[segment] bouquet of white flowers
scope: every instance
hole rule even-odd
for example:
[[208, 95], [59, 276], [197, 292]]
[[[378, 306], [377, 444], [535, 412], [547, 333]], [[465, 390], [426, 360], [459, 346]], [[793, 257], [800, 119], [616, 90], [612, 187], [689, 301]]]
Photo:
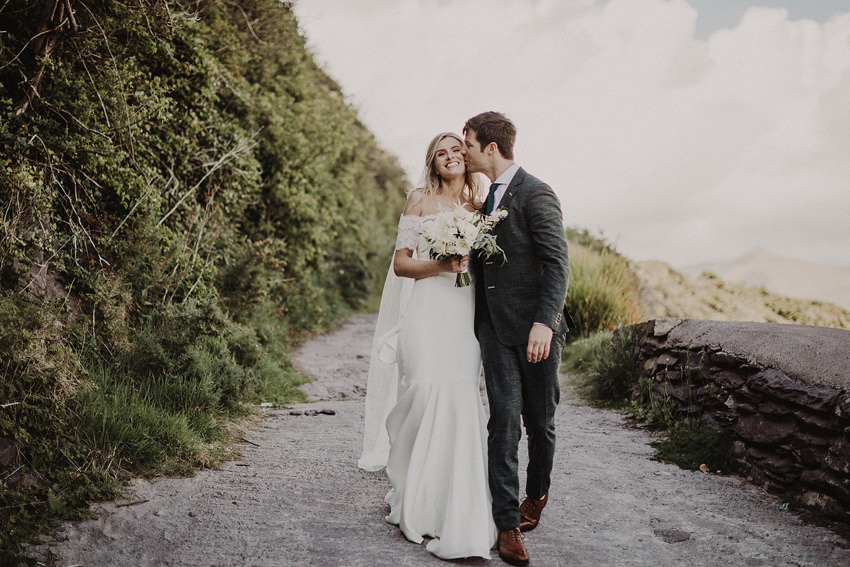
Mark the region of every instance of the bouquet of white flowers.
[[[471, 250], [479, 250], [480, 255], [487, 258], [499, 252], [504, 259], [504, 252], [496, 243], [496, 236], [491, 233], [492, 228], [508, 214], [507, 210], [499, 209], [488, 215], [484, 215], [471, 212], [462, 207], [458, 207], [452, 211], [447, 211], [437, 216], [433, 223], [428, 223], [420, 233], [430, 246], [430, 257], [434, 260], [441, 260], [456, 256], [460, 257], [469, 254]], [[462, 287], [470, 285], [471, 279], [467, 272], [457, 273], [455, 287]]]

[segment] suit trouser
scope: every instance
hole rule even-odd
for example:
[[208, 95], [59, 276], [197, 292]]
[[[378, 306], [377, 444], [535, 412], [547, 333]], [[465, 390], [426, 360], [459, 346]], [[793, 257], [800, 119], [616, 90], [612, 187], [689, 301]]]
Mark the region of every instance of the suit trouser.
[[518, 451], [522, 424], [526, 429], [529, 457], [526, 482], [526, 495], [532, 498], [540, 498], [549, 490], [555, 447], [555, 431], [554, 416], [560, 395], [558, 372], [564, 341], [564, 335], [554, 335], [548, 358], [536, 364], [528, 363], [526, 356], [527, 345], [505, 346], [498, 340], [489, 317], [485, 315], [479, 326], [478, 338], [482, 349], [482, 357], [490, 414], [488, 425], [488, 453], [489, 481], [493, 502], [494, 521], [501, 531], [519, 526], [519, 505]]

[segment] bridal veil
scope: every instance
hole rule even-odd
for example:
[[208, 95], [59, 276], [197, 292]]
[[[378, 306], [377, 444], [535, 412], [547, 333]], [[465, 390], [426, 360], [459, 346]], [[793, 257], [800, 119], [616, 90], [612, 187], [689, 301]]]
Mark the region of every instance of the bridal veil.
[[365, 410], [365, 426], [363, 447], [358, 466], [364, 470], [376, 471], [386, 466], [390, 447], [388, 435], [385, 424], [388, 415], [397, 402], [398, 380], [398, 363], [396, 353], [397, 337], [402, 317], [415, 280], [396, 276], [391, 262], [383, 289], [371, 354], [368, 376]]

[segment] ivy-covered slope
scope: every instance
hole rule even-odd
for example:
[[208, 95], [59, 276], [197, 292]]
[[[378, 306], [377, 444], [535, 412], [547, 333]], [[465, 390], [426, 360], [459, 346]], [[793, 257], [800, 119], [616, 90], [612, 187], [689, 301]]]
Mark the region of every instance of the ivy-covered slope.
[[223, 425], [247, 399], [286, 399], [297, 395], [286, 349], [305, 331], [323, 328], [364, 303], [387, 264], [406, 182], [394, 158], [380, 148], [345, 100], [341, 88], [312, 61], [288, 1], [254, 0], [234, 2], [9, 0], [0, 4], [0, 399], [0, 526], [4, 533], [2, 553], [13, 553], [44, 517], [77, 517], [89, 499], [111, 494], [125, 470], [140, 473], [186, 469], [214, 458], [209, 445], [222, 437]]

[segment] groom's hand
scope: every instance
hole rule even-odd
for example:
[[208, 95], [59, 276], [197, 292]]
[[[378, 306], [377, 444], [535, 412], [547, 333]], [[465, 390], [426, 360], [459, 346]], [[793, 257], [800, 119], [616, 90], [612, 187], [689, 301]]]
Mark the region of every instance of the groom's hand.
[[551, 342], [553, 334], [553, 330], [545, 324], [534, 324], [530, 330], [527, 348], [527, 360], [531, 363], [536, 363], [549, 357]]

